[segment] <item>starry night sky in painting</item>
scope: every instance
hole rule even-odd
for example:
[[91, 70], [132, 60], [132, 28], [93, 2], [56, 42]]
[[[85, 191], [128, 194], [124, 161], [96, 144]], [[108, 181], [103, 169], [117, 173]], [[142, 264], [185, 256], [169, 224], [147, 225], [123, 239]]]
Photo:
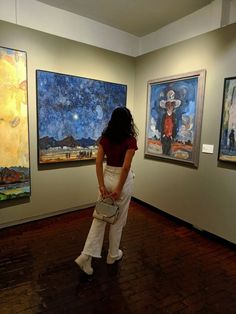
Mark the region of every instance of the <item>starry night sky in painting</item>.
[[44, 71], [36, 70], [37, 82], [37, 93], [38, 127], [39, 139], [47, 136], [52, 137], [56, 140], [61, 140], [68, 136], [73, 136], [74, 139], [89, 138], [96, 140], [100, 137], [101, 133], [109, 120], [112, 112], [117, 107], [126, 105], [127, 86], [120, 84], [106, 82], [102, 81]]

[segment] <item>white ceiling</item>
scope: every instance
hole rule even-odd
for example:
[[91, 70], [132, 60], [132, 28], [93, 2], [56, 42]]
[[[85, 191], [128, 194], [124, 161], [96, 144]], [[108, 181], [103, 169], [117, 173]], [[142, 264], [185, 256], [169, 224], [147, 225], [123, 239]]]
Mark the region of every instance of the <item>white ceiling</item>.
[[44, 3], [91, 19], [124, 31], [139, 37], [141, 37], [152, 32], [156, 31], [160, 28], [196, 11], [209, 4], [212, 0], [37, 0]]

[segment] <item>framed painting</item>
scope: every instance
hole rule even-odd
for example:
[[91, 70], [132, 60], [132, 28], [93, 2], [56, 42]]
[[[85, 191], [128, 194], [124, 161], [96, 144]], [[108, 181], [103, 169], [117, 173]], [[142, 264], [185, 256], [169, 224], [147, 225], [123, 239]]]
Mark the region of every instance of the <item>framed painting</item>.
[[145, 151], [145, 157], [157, 159], [170, 162], [180, 163], [194, 167], [198, 167], [201, 126], [203, 107], [205, 76], [205, 70], [201, 70], [194, 72], [148, 81], [147, 113], [146, 122]]
[[127, 86], [122, 84], [113, 83], [92, 79], [40, 70], [36, 70], [37, 100], [38, 139], [38, 163], [43, 164], [95, 159], [97, 154], [97, 142], [103, 130], [107, 124], [114, 109], [120, 106], [126, 106]]
[[30, 196], [30, 174], [29, 151], [28, 114], [27, 76], [27, 57], [26, 52], [8, 48], [0, 47], [0, 201]]
[[236, 163], [236, 147], [235, 143], [236, 129], [236, 77], [230, 77], [224, 79], [223, 103], [222, 108], [220, 138], [218, 157], [218, 160], [223, 161]]

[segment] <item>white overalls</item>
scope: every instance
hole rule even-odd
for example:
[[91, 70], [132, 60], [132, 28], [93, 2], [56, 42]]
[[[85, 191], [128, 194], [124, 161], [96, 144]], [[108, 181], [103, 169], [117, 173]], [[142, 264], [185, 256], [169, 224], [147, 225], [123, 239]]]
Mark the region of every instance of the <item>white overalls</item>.
[[[134, 175], [131, 169], [130, 170], [125, 183], [122, 190], [120, 198], [116, 202], [119, 207], [119, 217], [115, 224], [110, 224], [109, 235], [109, 255], [114, 258], [118, 256], [118, 251], [121, 239], [122, 233], [123, 228], [126, 223], [128, 211], [129, 206], [133, 189]], [[101, 254], [105, 231], [106, 226], [106, 222], [99, 220], [94, 218], [83, 249], [82, 253], [94, 257], [101, 258]], [[104, 180], [105, 186], [108, 192], [112, 192], [116, 187], [118, 183], [122, 167], [114, 167], [105, 165], [104, 174]]]

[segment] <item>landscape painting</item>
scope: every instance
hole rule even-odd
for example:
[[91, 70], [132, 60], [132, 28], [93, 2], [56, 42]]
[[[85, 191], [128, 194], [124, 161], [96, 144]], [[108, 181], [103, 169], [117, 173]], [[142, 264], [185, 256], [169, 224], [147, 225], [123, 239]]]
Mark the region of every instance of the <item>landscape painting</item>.
[[113, 83], [87, 78], [63, 74], [40, 70], [36, 70], [37, 92], [37, 108], [38, 130], [38, 160], [39, 164], [57, 163], [61, 162], [85, 160], [92, 160], [96, 158], [97, 152], [97, 142], [108, 122], [114, 109], [121, 106], [126, 106], [127, 86], [122, 84]]
[[224, 83], [223, 103], [222, 107], [221, 128], [220, 139], [218, 159], [222, 161], [232, 162], [235, 163], [236, 161], [236, 148], [235, 144], [236, 128], [236, 77], [232, 77], [228, 78], [225, 78]]
[[150, 81], [148, 83], [147, 115], [146, 122], [145, 157], [150, 158], [180, 163], [195, 167], [198, 167], [201, 126], [203, 105], [205, 74], [205, 70], [192, 72]]
[[23, 197], [30, 197], [30, 176], [29, 153], [28, 119], [27, 75], [27, 59], [26, 52], [3, 47], [0, 47], [0, 201], [8, 200]]

